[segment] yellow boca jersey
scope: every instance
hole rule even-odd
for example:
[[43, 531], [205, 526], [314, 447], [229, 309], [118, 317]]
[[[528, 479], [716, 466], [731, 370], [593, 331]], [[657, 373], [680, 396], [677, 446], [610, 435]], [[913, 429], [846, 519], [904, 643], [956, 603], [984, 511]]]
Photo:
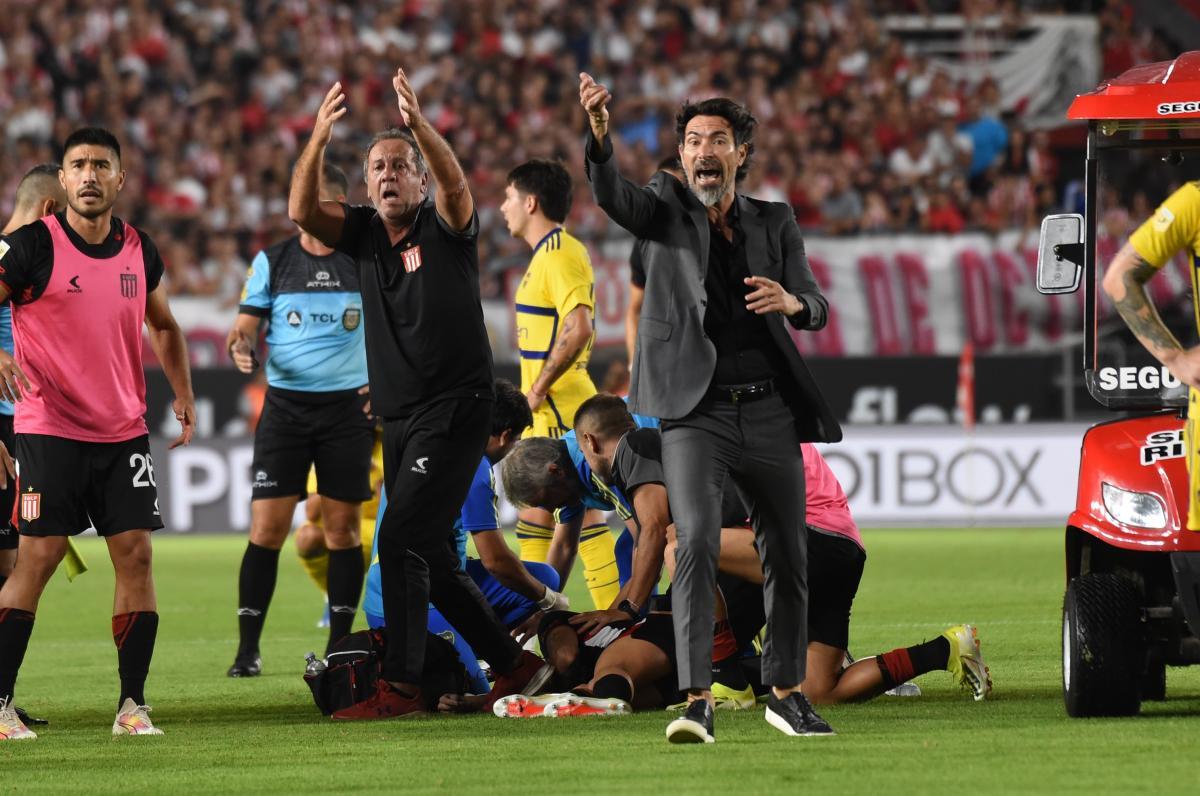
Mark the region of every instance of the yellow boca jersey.
[[[521, 364], [521, 390], [527, 393], [539, 375], [556, 342], [564, 318], [573, 310], [582, 305], [594, 316], [594, 275], [587, 251], [583, 244], [561, 228], [556, 228], [538, 243], [515, 296], [515, 314], [518, 350]], [[565, 373], [551, 386], [546, 404], [547, 410], [555, 416], [551, 419], [561, 428], [570, 429], [577, 406], [597, 392], [586, 370], [594, 339], [594, 335]]]
[[[1160, 268], [1180, 251], [1186, 251], [1190, 258], [1193, 296], [1200, 296], [1200, 202], [1200, 183], [1190, 182], [1181, 187], [1159, 206], [1154, 215], [1140, 226], [1130, 237], [1129, 243], [1142, 259], [1155, 268]], [[1185, 443], [1190, 484], [1187, 527], [1194, 531], [1200, 530], [1200, 396], [1193, 387], [1189, 392], [1188, 418], [1185, 427]], [[1200, 300], [1194, 300], [1197, 329], [1200, 330]]]
[[[1180, 251], [1186, 251], [1191, 258], [1193, 295], [1200, 295], [1197, 291], [1200, 276], [1197, 271], [1200, 260], [1200, 182], [1189, 182], [1182, 186], [1160, 205], [1153, 216], [1145, 222], [1130, 236], [1129, 243], [1144, 260], [1155, 268], [1160, 268]], [[1200, 301], [1196, 309], [1197, 327], [1200, 331]]]

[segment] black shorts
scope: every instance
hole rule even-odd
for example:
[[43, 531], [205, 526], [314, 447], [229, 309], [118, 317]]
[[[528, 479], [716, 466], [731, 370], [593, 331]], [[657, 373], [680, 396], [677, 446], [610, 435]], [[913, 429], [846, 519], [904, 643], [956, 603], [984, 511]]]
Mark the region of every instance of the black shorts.
[[[633, 624], [631, 620], [627, 623], [618, 623], [593, 635], [591, 640], [576, 635], [578, 645], [576, 656], [565, 674], [556, 672], [553, 676], [550, 687], [552, 690], [567, 691], [582, 683], [590, 681], [594, 676], [596, 664], [606, 648]], [[539, 624], [538, 637], [540, 648], [544, 656], [549, 656], [548, 641], [549, 632], [564, 625], [575, 629], [568, 621], [579, 613], [565, 610], [557, 610], [546, 613]]]
[[269, 387], [267, 391], [261, 416], [255, 434], [252, 470], [252, 500], [307, 495], [308, 471], [315, 463], [319, 495], [344, 502], [362, 502], [371, 498], [370, 469], [374, 438], [374, 423], [362, 410], [369, 397], [354, 390], [327, 392], [300, 392]]
[[866, 558], [866, 552], [847, 537], [808, 527], [808, 591], [809, 595], [808, 624], [809, 641], [822, 643], [840, 649], [847, 649], [851, 609], [864, 569]]
[[[847, 537], [815, 529], [809, 526], [807, 531], [808, 553], [808, 640], [843, 649], [847, 649], [851, 608], [864, 570], [866, 553]], [[747, 648], [766, 622], [762, 585], [748, 582], [724, 573], [718, 573], [717, 582], [726, 601], [731, 626], [739, 648]]]
[[147, 435], [116, 443], [86, 442], [45, 435], [18, 434], [16, 438], [16, 456], [18, 467], [17, 495], [14, 515], [21, 534], [36, 536], [71, 536], [94, 526], [100, 536], [109, 536], [130, 530], [163, 528]]
[[[0, 551], [17, 549], [19, 540], [15, 525], [12, 521], [13, 513], [13, 501], [16, 493], [14, 479], [6, 477], [6, 485], [0, 492]], [[0, 414], [0, 439], [10, 454], [15, 456], [15, 442], [13, 428], [14, 416]]]

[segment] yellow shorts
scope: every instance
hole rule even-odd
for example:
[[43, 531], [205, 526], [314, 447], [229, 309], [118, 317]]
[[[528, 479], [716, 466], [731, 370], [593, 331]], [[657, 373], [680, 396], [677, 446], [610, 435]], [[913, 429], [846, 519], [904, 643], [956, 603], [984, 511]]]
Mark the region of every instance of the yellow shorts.
[[567, 401], [560, 398], [549, 397], [533, 413], [533, 422], [531, 427], [524, 432], [523, 437], [548, 437], [556, 439], [561, 438], [573, 429], [574, 415], [579, 407], [589, 396], [583, 396], [573, 400]]

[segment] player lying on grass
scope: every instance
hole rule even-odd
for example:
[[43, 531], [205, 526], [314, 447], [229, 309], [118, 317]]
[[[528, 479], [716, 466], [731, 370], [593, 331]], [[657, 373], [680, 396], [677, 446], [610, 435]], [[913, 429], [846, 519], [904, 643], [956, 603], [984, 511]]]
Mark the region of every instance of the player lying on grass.
[[[546, 564], [521, 561], [505, 542], [497, 513], [492, 466], [503, 459], [531, 422], [531, 411], [523, 394], [510, 382], [499, 378], [494, 384], [495, 400], [492, 432], [453, 531], [453, 537], [460, 561], [501, 622], [511, 631], [541, 609], [567, 608], [567, 599], [557, 591], [559, 579], [555, 570]], [[469, 675], [472, 689], [479, 694], [487, 694], [488, 685], [475, 653], [450, 622], [431, 606], [429, 612], [429, 631], [436, 634], [449, 632]], [[385, 627], [378, 561], [375, 557], [368, 573], [364, 610], [371, 628]], [[469, 559], [466, 554], [469, 533], [480, 559]], [[379, 506], [381, 515], [387, 504], [386, 493]]]
[[[815, 702], [830, 703], [868, 699], [925, 672], [946, 668], [971, 687], [976, 699], [982, 699], [991, 688], [973, 627], [957, 626], [931, 642], [899, 649], [843, 667], [847, 646], [850, 610], [865, 563], [865, 553], [841, 486], [816, 449], [805, 444], [807, 516], [810, 550], [809, 671], [804, 690]], [[661, 447], [654, 429], [636, 429], [622, 402], [612, 396], [598, 395], [582, 407], [576, 419], [581, 448], [593, 472], [619, 494], [631, 493], [644, 481], [661, 483]], [[722, 531], [719, 571], [761, 585], [762, 570], [751, 530], [729, 526]], [[761, 619], [750, 618], [751, 627], [761, 627]], [[761, 610], [761, 599], [746, 602]], [[553, 664], [557, 655], [544, 649]], [[668, 565], [673, 564], [673, 554], [667, 554]]]

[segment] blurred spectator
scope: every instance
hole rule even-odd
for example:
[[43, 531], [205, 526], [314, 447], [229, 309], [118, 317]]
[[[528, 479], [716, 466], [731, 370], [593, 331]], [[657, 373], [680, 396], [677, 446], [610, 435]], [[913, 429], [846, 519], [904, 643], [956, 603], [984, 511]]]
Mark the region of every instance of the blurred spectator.
[[1008, 131], [999, 119], [983, 110], [981, 100], [972, 96], [967, 102], [965, 109], [965, 120], [960, 129], [970, 137], [972, 144], [972, 157], [968, 171], [971, 178], [976, 179], [981, 177], [993, 164], [1005, 150], [1008, 138]]
[[[997, 228], [1023, 224], [1043, 207], [1066, 205], [1057, 158], [1045, 133], [1024, 131], [1019, 114], [1002, 124], [999, 88], [991, 81], [969, 85], [888, 30], [887, 14], [957, 13], [999, 19], [998, 36], [1010, 35], [1029, 23], [1026, 13], [1093, 12], [1100, 20], [1106, 74], [1168, 54], [1163, 38], [1138, 26], [1129, 0], [972, 0], [755, 0], [606, 0], [589, 3], [564, 0], [422, 0], [343, 3], [332, 0], [6, 0], [0, 22], [0, 140], [6, 188], [31, 165], [54, 158], [56, 143], [83, 122], [107, 125], [122, 138], [129, 177], [117, 212], [161, 241], [170, 289], [235, 302], [247, 260], [260, 248], [294, 231], [285, 212], [290, 169], [320, 98], [335, 79], [347, 86], [349, 114], [338, 126], [328, 156], [356, 176], [364, 145], [372, 132], [397, 122], [390, 76], [398, 63], [406, 66], [426, 113], [462, 157], [481, 214], [481, 290], [486, 297], [504, 294], [506, 269], [523, 266], [523, 255], [495, 218], [508, 168], [531, 157], [561, 157], [580, 186], [568, 223], [590, 241], [619, 235], [593, 205], [580, 164], [579, 140], [585, 124], [577, 99], [577, 73], [586, 68], [611, 87], [623, 170], [648, 179], [658, 159], [676, 148], [673, 117], [680, 100], [720, 93], [745, 101], [759, 119], [757, 164], [744, 188], [754, 196], [791, 203], [806, 232], [823, 234]], [[992, 40], [964, 31], [963, 47], [982, 55]], [[350, 202], [366, 201], [362, 180], [355, 178]], [[3, 191], [0, 212], [8, 212], [12, 190]]]
[[843, 170], [837, 170], [833, 176], [833, 186], [821, 206], [821, 216], [824, 222], [826, 231], [832, 234], [852, 233], [857, 230], [864, 211], [863, 199], [851, 182], [849, 174]]
[[922, 218], [921, 227], [923, 232], [954, 234], [961, 232], [965, 227], [965, 222], [961, 213], [946, 191], [939, 189], [931, 194], [927, 208]]

